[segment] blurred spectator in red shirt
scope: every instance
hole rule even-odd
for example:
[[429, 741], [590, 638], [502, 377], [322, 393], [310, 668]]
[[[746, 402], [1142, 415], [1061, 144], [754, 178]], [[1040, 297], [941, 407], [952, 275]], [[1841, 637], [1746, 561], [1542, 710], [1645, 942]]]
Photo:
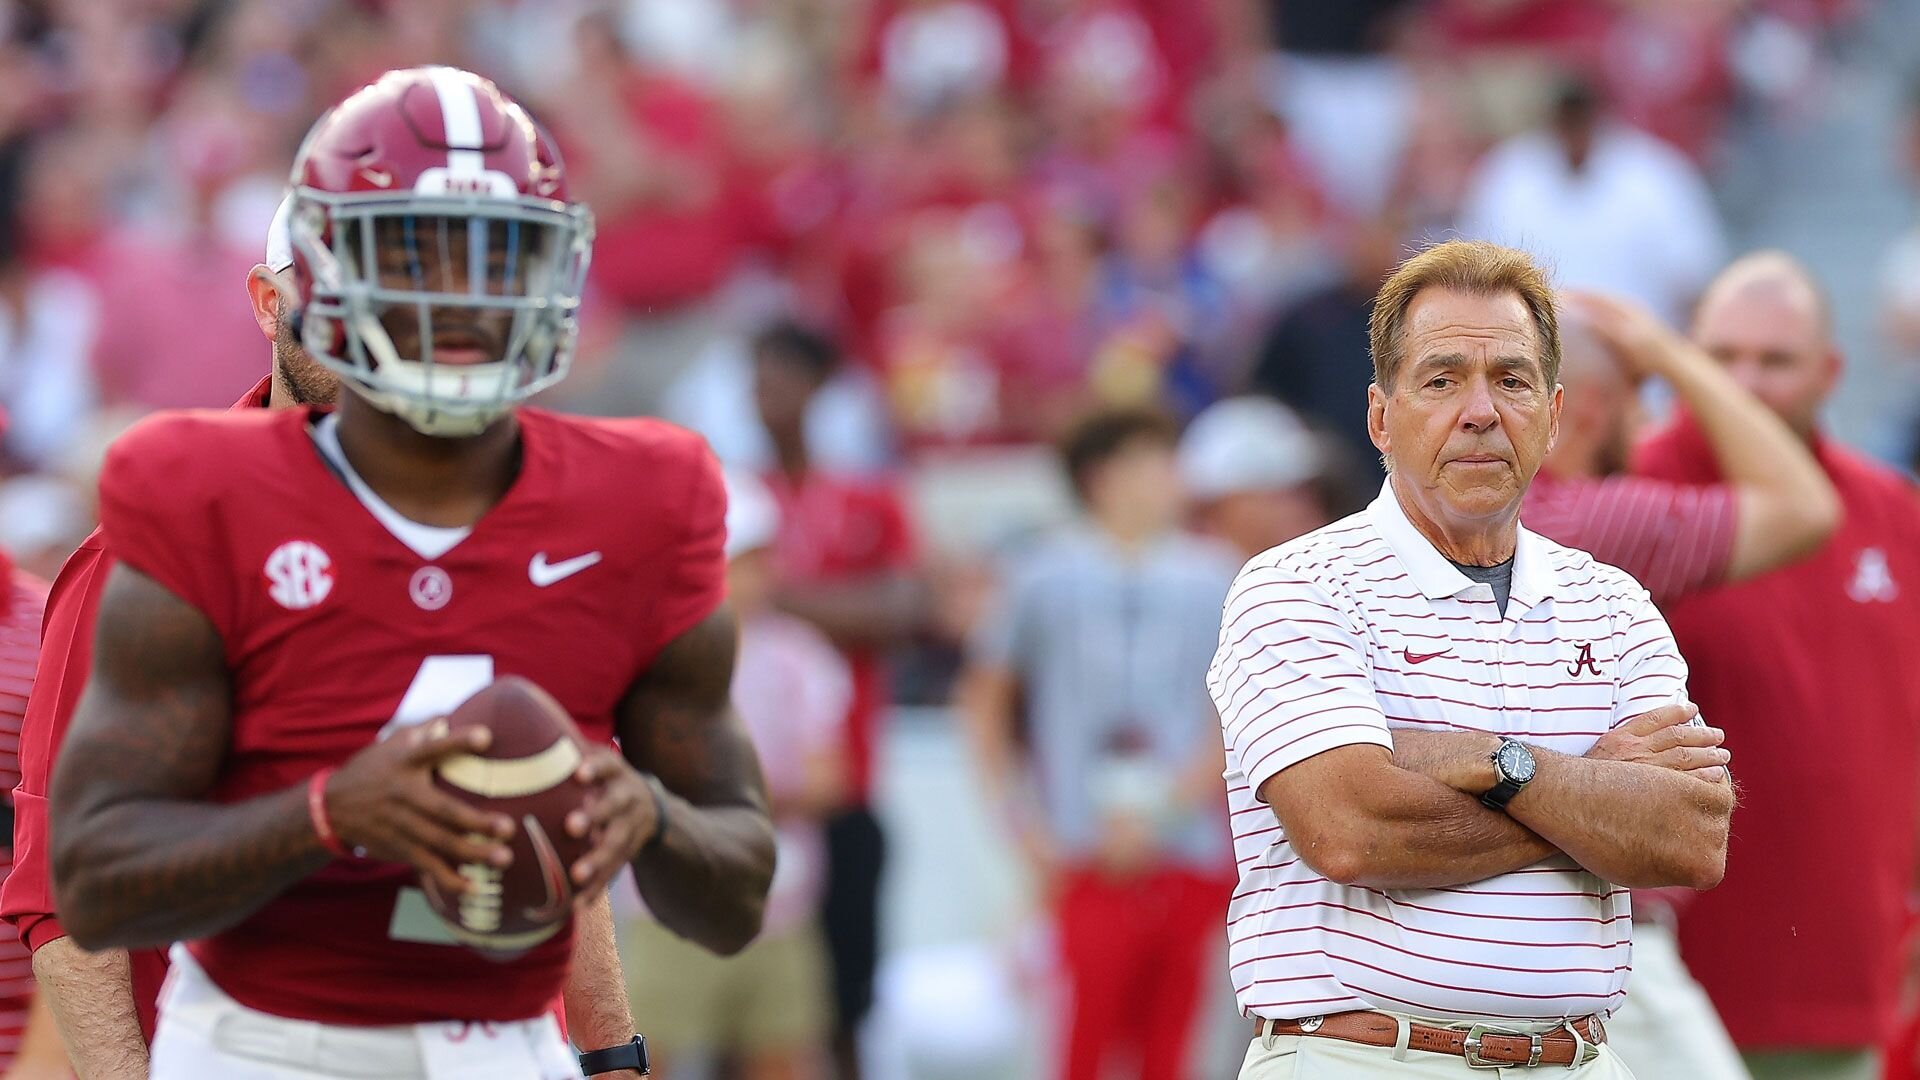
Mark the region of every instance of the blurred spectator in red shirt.
[[552, 397], [573, 407], [602, 415], [631, 415], [652, 410], [667, 384], [719, 336], [720, 326], [709, 302], [734, 271], [741, 255], [741, 220], [753, 208], [729, 182], [730, 153], [717, 104], [701, 89], [667, 70], [646, 65], [627, 47], [610, 12], [595, 12], [579, 18], [573, 38], [574, 76], [543, 104], [543, 114], [561, 141], [576, 180], [573, 194], [596, 210], [597, 237], [588, 286], [597, 301], [610, 306], [618, 326], [613, 342], [582, 357], [571, 379]]
[[837, 1019], [835, 1051], [843, 1077], [858, 1078], [857, 1041], [860, 1025], [871, 1007], [879, 940], [878, 885], [885, 858], [885, 840], [870, 804], [884, 713], [890, 702], [883, 651], [904, 642], [922, 622], [924, 607], [906, 509], [894, 487], [880, 480], [854, 480], [817, 471], [808, 450], [804, 424], [808, 406], [840, 361], [837, 349], [821, 335], [796, 325], [781, 324], [762, 332], [754, 344], [755, 399], [778, 462], [765, 481], [780, 507], [780, 525], [772, 549], [777, 607], [812, 624], [839, 648], [851, 668], [853, 697], [846, 725], [848, 803], [841, 813], [827, 821], [827, 885], [822, 917], [833, 962]]
[[[1705, 354], [1639, 307], [1614, 298], [1574, 295], [1562, 306], [1562, 382], [1565, 392], [1558, 438], [1522, 502], [1522, 521], [1531, 530], [1631, 573], [1662, 607], [1714, 585], [1756, 577], [1810, 554], [1839, 527], [1840, 499], [1809, 451], [1786, 425]], [[1644, 1080], [1746, 1080], [1746, 1070], [1707, 996], [1682, 963], [1673, 921], [1693, 893], [1674, 889], [1635, 891], [1634, 979], [1628, 1001], [1609, 1022], [1609, 1042]], [[1638, 381], [1662, 377], [1699, 423], [1724, 482], [1707, 486], [1625, 475], [1638, 413]]]
[[[1913, 663], [1913, 643], [1920, 640], [1920, 496], [1909, 481], [1838, 446], [1820, 432], [1816, 414], [1840, 376], [1825, 300], [1805, 270], [1783, 254], [1767, 253], [1738, 260], [1708, 287], [1693, 324], [1693, 339], [1806, 442], [1838, 492], [1845, 513], [1839, 531], [1807, 560], [1774, 573], [1671, 603], [1664, 610], [1691, 668], [1690, 691], [1708, 721], [1724, 726], [1744, 791], [1724, 884], [1693, 902], [1679, 927], [1683, 951], [1757, 1079], [1874, 1076], [1880, 1046], [1895, 1024], [1901, 942], [1916, 871], [1916, 806], [1920, 806], [1920, 666]], [[1635, 454], [1636, 473], [1703, 485], [1722, 478], [1699, 421], [1686, 415]]]

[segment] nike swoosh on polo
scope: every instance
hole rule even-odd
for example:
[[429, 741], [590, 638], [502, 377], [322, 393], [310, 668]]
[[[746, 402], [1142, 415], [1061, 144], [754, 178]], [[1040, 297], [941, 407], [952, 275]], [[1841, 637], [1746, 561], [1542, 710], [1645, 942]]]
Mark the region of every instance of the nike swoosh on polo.
[[1450, 649], [1427, 653], [1415, 653], [1403, 648], [1403, 658], [1408, 664], [1417, 665], [1445, 655], [1451, 651]]
[[594, 551], [561, 562], [549, 563], [545, 552], [536, 553], [529, 565], [529, 578], [536, 587], [547, 587], [601, 562], [602, 552]]

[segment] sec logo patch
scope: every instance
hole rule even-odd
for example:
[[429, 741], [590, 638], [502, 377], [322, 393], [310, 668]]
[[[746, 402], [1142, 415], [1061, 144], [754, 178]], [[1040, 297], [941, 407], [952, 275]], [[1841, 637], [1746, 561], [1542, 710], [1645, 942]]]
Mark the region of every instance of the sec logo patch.
[[319, 604], [330, 594], [334, 581], [330, 557], [317, 545], [309, 541], [297, 540], [284, 543], [270, 553], [263, 570], [269, 582], [269, 596], [288, 610], [303, 610]]

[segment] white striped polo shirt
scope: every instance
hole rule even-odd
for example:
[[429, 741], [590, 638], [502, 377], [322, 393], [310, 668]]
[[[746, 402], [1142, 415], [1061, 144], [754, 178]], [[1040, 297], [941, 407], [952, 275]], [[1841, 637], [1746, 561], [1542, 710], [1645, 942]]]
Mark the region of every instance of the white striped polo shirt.
[[1582, 755], [1606, 730], [1636, 714], [1684, 698], [1686, 670], [1667, 627], [1642, 588], [1623, 572], [1520, 528], [1507, 613], [1501, 616], [1490, 586], [1468, 579], [1411, 526], [1388, 485], [1367, 510], [1255, 557], [1243, 568], [1225, 604], [1220, 644], [1207, 679], [1224, 728], [1228, 794], [1239, 881], [1229, 912], [1231, 975], [1244, 1014], [1288, 1020], [1355, 1009], [1381, 1009], [1443, 1019], [1546, 1019], [1609, 1012], [1622, 1002], [1631, 963], [1629, 894], [1559, 856], [1513, 873], [1453, 888], [1384, 890], [1342, 885], [1319, 876], [1298, 857], [1270, 808], [1255, 796], [1264, 782], [1293, 763], [1346, 744], [1390, 745], [1394, 728], [1472, 729], [1510, 736], [1553, 751]]

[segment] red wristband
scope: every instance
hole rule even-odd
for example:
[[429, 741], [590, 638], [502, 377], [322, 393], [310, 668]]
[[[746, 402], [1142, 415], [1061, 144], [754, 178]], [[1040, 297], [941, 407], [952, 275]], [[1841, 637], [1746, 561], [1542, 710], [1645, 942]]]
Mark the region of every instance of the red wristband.
[[349, 858], [352, 854], [334, 831], [325, 804], [325, 784], [335, 771], [334, 767], [326, 767], [314, 772], [307, 785], [307, 805], [310, 821], [318, 838], [325, 849], [337, 858]]

